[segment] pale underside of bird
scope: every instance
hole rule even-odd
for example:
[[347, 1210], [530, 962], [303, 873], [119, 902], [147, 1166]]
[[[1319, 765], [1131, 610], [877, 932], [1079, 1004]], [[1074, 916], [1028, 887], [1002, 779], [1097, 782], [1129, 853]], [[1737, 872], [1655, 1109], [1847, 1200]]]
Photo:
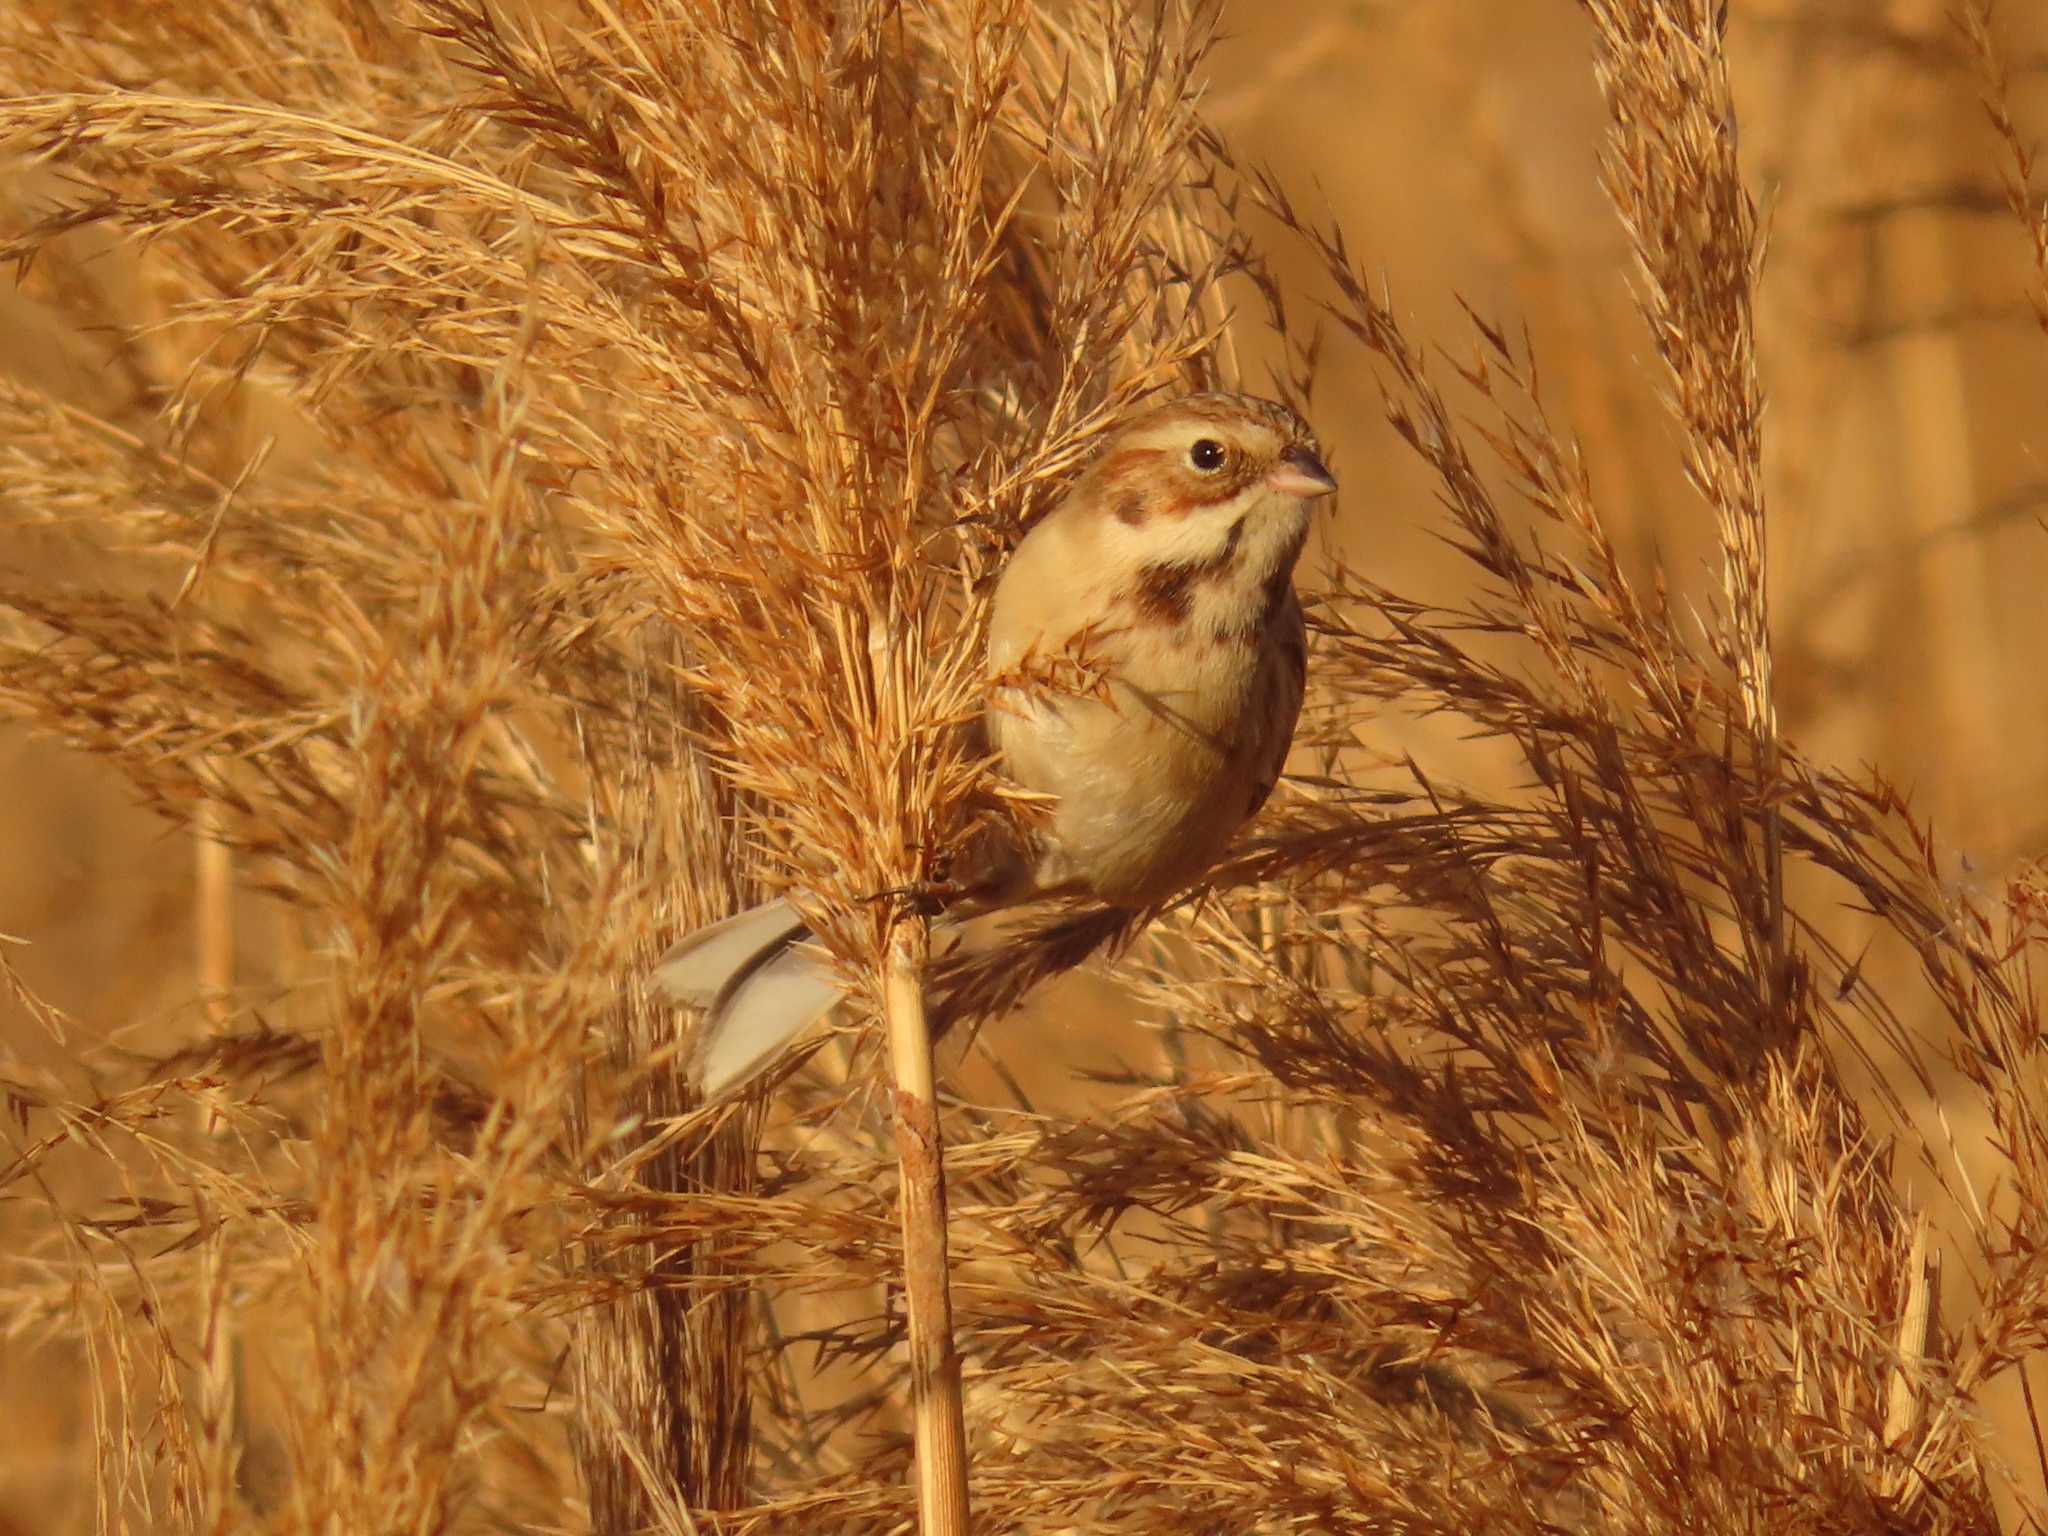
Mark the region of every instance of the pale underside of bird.
[[[1124, 425], [1062, 500], [1032, 527], [1005, 564], [994, 595], [988, 644], [985, 734], [1003, 776], [1049, 800], [1049, 813], [1027, 838], [997, 850], [948, 905], [939, 927], [1037, 902], [1064, 900], [1122, 912], [1144, 912], [1196, 884], [1272, 790], [1288, 751], [1305, 687], [1305, 627], [1291, 579], [1308, 530], [1311, 503], [1336, 489], [1312, 433], [1289, 407], [1249, 397], [1207, 393], [1170, 402]], [[774, 900], [689, 934], [662, 959], [653, 980], [671, 999], [706, 1010], [691, 1065], [701, 1091], [713, 1098], [749, 1082], [844, 997], [832, 965], [788, 900]], [[1048, 681], [1059, 659], [1079, 660], [1104, 686], [1065, 691]]]

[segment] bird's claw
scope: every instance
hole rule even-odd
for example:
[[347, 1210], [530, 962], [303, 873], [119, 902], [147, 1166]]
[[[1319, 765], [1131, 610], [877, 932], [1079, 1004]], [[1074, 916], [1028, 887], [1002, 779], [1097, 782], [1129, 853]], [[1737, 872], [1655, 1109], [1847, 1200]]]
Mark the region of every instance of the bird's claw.
[[914, 881], [876, 891], [859, 898], [865, 903], [888, 902], [899, 905], [914, 915], [930, 917], [940, 914], [958, 898], [962, 889], [958, 882], [948, 879]]

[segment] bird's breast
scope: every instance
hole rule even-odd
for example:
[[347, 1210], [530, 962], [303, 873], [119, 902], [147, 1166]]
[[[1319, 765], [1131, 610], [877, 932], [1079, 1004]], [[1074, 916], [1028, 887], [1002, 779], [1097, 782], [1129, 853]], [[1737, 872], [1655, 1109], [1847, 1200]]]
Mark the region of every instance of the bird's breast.
[[1256, 508], [1215, 530], [1215, 547], [1166, 543], [1116, 520], [1049, 519], [1020, 544], [998, 590], [991, 622], [989, 735], [1008, 775], [1020, 786], [1055, 798], [1038, 861], [1040, 889], [1079, 889], [1118, 905], [1143, 906], [1169, 897], [1204, 873], [1269, 789], [1293, 728], [1300, 689], [1300, 619], [1290, 577], [1306, 531], [1305, 513], [1290, 505]]
[[1040, 869], [1044, 886], [1076, 885], [1109, 902], [1138, 906], [1170, 896], [1210, 865], [1270, 788], [1300, 704], [1266, 638], [1186, 624], [1167, 634], [1129, 633], [1110, 646], [1104, 684], [1088, 694], [1065, 694], [1043, 689], [999, 691], [990, 710], [991, 737], [1010, 776], [1024, 788], [1056, 797]]

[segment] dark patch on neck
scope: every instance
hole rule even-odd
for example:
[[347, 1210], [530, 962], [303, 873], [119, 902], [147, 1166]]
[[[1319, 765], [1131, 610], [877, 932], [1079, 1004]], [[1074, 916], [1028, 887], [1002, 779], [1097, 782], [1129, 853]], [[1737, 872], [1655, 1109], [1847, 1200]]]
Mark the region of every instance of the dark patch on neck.
[[1156, 563], [1143, 566], [1131, 594], [1146, 619], [1165, 625], [1185, 624], [1192, 616], [1195, 591], [1201, 585], [1226, 579], [1237, 566], [1239, 548], [1246, 520], [1242, 516], [1230, 525], [1222, 548], [1215, 554], [1200, 560]]
[[1114, 502], [1114, 512], [1119, 520], [1130, 526], [1139, 526], [1147, 520], [1149, 509], [1144, 494], [1135, 488], [1119, 493]]
[[1249, 617], [1238, 623], [1212, 626], [1207, 639], [1218, 645], [1260, 645], [1271, 632], [1281, 612], [1293, 593], [1292, 582], [1293, 562], [1283, 562], [1261, 583], [1258, 607]]
[[1291, 591], [1292, 565], [1283, 563], [1267, 579], [1262, 588], [1259, 624], [1262, 629], [1273, 622]]
[[1190, 619], [1193, 609], [1193, 588], [1205, 573], [1205, 565], [1184, 563], [1149, 564], [1140, 570], [1132, 595], [1141, 613], [1151, 622], [1167, 625], [1182, 625]]
[[1293, 592], [1292, 579], [1306, 535], [1305, 528], [1300, 537], [1285, 551], [1262, 586], [1259, 622], [1262, 629], [1271, 625]]

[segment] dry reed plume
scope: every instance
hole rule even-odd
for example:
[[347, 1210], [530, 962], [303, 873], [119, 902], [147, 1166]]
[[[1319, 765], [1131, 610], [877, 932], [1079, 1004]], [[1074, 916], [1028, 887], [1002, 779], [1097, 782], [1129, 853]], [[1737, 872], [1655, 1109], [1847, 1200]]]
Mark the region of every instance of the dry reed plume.
[[[2048, 1345], [2048, 1153], [2040, 982], [2048, 890], [2035, 868], [1977, 894], [1944, 886], [1934, 839], [1878, 773], [1818, 760], [1781, 729], [1766, 575], [1765, 417], [1757, 356], [1764, 222], [1743, 179], [1721, 8], [1708, 0], [1589, 0], [1582, 10], [1609, 125], [1602, 163], [1689, 480], [1717, 534], [1725, 600], [1693, 615], [1631, 576], [1571, 437], [1548, 418], [1534, 358], [1504, 321], [1425, 341], [1289, 177], [1244, 163], [1201, 108], [1216, 19], [1203, 5], [589, 0], [532, 14], [483, 0], [179, 6], [14, 0], [0, 33], [0, 242], [30, 296], [112, 350], [94, 383], [0, 373], [0, 519], [43, 563], [0, 571], [0, 709], [111, 766], [158, 812], [223, 847], [292, 933], [278, 987], [217, 994], [168, 1041], [57, 1012], [4, 972], [64, 1064], [6, 1052], [7, 1349], [77, 1343], [96, 1389], [101, 1526], [124, 1530], [901, 1531], [911, 1517], [898, 1192], [870, 1051], [814, 1050], [768, 1100], [699, 1108], [678, 1081], [679, 1023], [638, 982], [677, 933], [784, 889], [816, 917], [871, 1023], [889, 978], [922, 992], [923, 933], [903, 902], [994, 809], [970, 746], [987, 578], [1123, 411], [1158, 391], [1222, 384], [1309, 399], [1321, 350], [1300, 315], [1371, 359], [1466, 568], [1457, 594], [1426, 603], [1358, 568], [1323, 572], [1297, 768], [1226, 871], [1124, 962], [1176, 1066], [1132, 1071], [1083, 1108], [943, 1101], [952, 1288], [978, 1531], [1989, 1532], [2048, 1528], [2048, 1454], [1998, 1438], [1983, 1406]], [[989, 1017], [1111, 935], [1066, 923], [943, 983], [946, 1008]], [[2048, 225], [1986, 7], [1964, 11], [2048, 320]], [[1469, 740], [1437, 761], [1378, 750], [1383, 722], [1427, 716]]]

